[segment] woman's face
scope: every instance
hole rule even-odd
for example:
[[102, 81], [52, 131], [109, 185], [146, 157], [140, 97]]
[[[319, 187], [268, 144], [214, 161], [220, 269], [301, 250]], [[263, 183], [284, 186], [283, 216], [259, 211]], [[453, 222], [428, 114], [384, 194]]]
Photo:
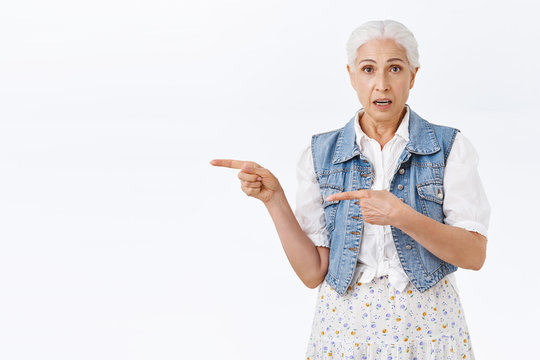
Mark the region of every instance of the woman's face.
[[378, 123], [392, 123], [400, 120], [409, 94], [409, 90], [413, 87], [415, 77], [418, 67], [413, 74], [410, 69], [405, 49], [391, 39], [374, 39], [365, 43], [357, 49], [357, 54], [354, 71], [347, 65], [351, 82], [364, 109], [364, 116], [370, 121], [374, 121]]

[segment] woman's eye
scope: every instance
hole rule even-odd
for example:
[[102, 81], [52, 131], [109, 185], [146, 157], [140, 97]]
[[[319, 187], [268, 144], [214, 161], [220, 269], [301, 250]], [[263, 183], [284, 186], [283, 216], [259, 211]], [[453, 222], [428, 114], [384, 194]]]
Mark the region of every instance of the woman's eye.
[[394, 66], [392, 67], [391, 68], [392, 72], [396, 72], [400, 71], [401, 68], [398, 66]]
[[368, 72], [369, 73], [373, 71], [373, 69], [371, 67], [367, 66], [362, 69], [364, 72]]

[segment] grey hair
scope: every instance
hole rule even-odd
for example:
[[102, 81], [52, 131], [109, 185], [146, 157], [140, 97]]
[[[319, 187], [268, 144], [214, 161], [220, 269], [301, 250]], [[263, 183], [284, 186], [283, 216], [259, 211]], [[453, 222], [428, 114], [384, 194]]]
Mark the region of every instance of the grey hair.
[[366, 22], [358, 27], [352, 32], [346, 44], [347, 58], [347, 62], [351, 69], [351, 73], [355, 71], [355, 65], [357, 50], [359, 47], [370, 40], [377, 38], [386, 38], [393, 39], [395, 42], [404, 47], [411, 70], [414, 72], [416, 68], [420, 66], [419, 60], [418, 45], [413, 33], [401, 23], [393, 20], [376, 20]]

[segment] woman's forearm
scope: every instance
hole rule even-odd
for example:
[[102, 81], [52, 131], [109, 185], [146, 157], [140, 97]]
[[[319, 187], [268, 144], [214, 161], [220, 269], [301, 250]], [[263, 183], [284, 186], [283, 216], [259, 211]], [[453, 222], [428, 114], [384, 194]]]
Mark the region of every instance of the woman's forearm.
[[275, 196], [268, 202], [265, 205], [271, 216], [285, 252], [288, 259], [295, 272], [306, 286], [313, 288], [320, 284], [323, 270], [321, 267], [321, 259], [318, 250], [311, 240], [305, 233], [300, 226], [290, 206], [284, 193], [282, 192]]
[[482, 235], [474, 233], [464, 229], [441, 223], [426, 216], [405, 205], [397, 216], [394, 226], [402, 230], [418, 242], [429, 251], [441, 259], [456, 266], [468, 269], [479, 270], [483, 265], [486, 255], [486, 239]]

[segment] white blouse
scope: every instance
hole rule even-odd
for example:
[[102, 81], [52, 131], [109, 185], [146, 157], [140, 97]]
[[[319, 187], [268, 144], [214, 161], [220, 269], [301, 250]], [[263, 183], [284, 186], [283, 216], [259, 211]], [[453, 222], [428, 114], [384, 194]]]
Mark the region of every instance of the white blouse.
[[[443, 205], [444, 219], [445, 224], [461, 227], [467, 230], [477, 232], [487, 237], [490, 214], [490, 207], [477, 168], [479, 159], [476, 150], [467, 138], [458, 131], [448, 157], [443, 178], [445, 198]], [[356, 270], [352, 282], [359, 281], [363, 283], [369, 282], [376, 276], [388, 275], [389, 281], [394, 288], [402, 292], [409, 281], [399, 260], [392, 235], [390, 225], [376, 225], [365, 223], [362, 237]], [[320, 191], [313, 164], [311, 146], [309, 144], [302, 152], [297, 162], [297, 173], [298, 187], [294, 214], [303, 230], [316, 246], [330, 247], [330, 238], [326, 227], [323, 207], [320, 201]], [[409, 105], [407, 111], [393, 138], [382, 149], [377, 141], [368, 137], [362, 130], [358, 120], [363, 113], [363, 108], [357, 111], [355, 124], [356, 142], [360, 151], [372, 165], [373, 181], [371, 189], [389, 191], [391, 180], [399, 158], [409, 140]], [[454, 273], [446, 275], [458, 293]]]

